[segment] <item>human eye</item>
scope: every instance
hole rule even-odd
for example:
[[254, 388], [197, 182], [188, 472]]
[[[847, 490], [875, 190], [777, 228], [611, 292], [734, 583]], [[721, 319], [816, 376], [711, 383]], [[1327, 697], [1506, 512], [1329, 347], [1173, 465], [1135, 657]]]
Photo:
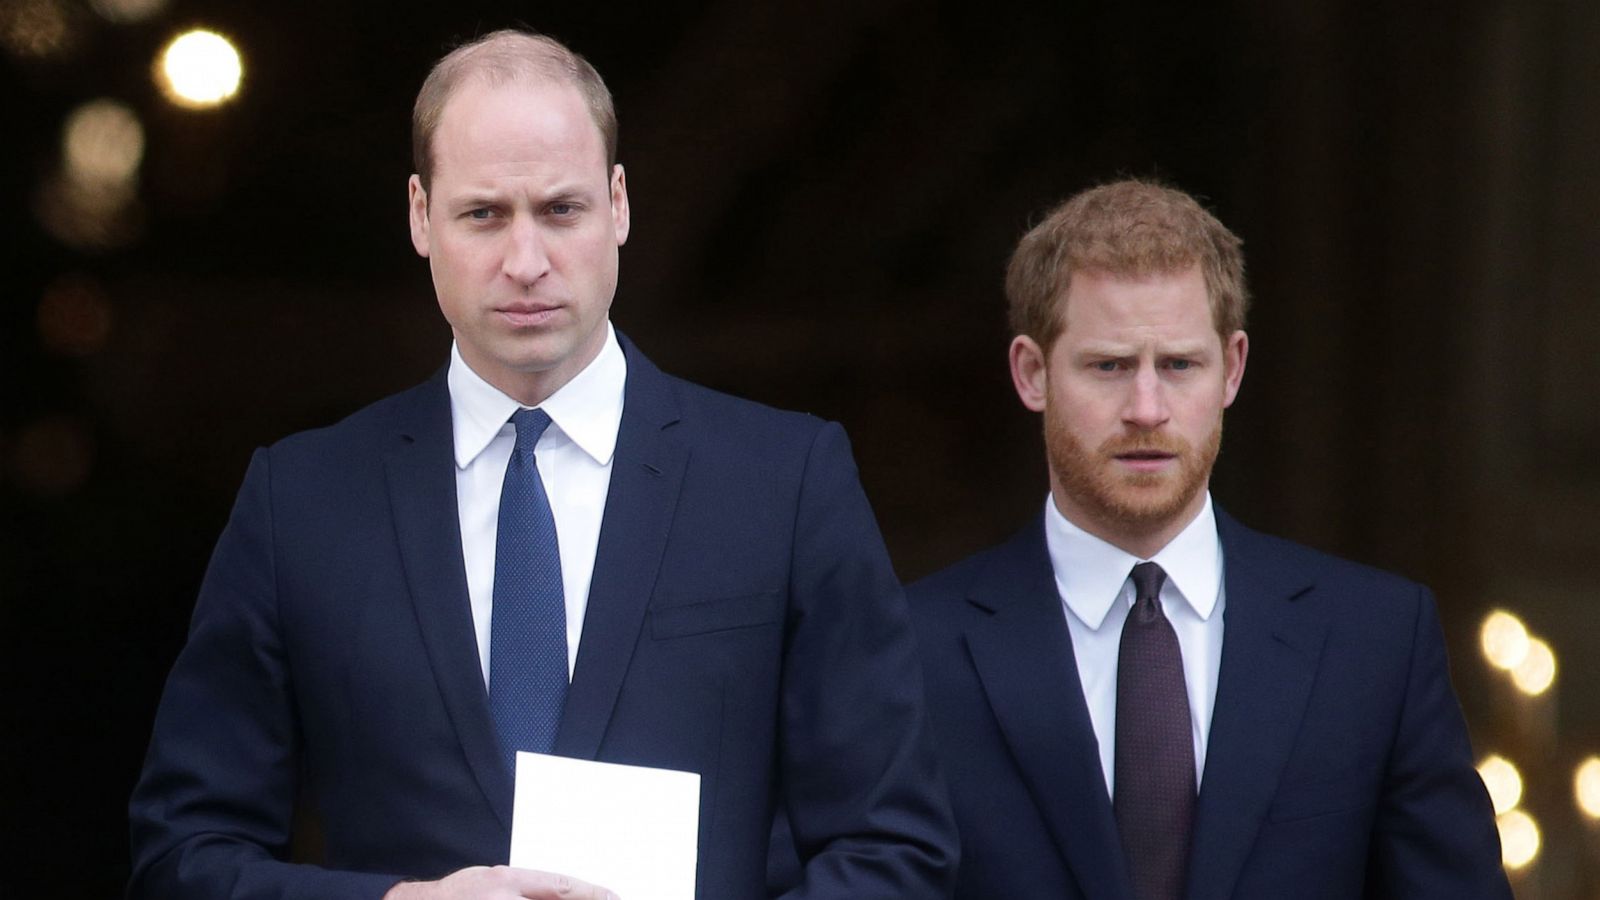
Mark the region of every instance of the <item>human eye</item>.
[[1204, 359], [1194, 354], [1185, 353], [1166, 356], [1161, 359], [1160, 365], [1164, 370], [1174, 373], [1194, 373], [1203, 367]]
[[491, 207], [487, 206], [479, 206], [468, 209], [464, 212], [462, 217], [474, 221], [487, 221], [493, 218], [495, 214], [495, 210]]
[[548, 216], [559, 221], [573, 220], [579, 217], [583, 210], [582, 204], [570, 199], [559, 199], [551, 202], [545, 207], [545, 211]]

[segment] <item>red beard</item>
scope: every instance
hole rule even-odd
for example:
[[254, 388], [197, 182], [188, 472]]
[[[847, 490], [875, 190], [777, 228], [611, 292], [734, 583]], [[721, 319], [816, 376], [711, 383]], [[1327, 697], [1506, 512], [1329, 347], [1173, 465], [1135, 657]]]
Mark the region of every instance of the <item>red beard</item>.
[[[1222, 433], [1221, 414], [1209, 439], [1199, 448], [1174, 435], [1152, 432], [1112, 437], [1092, 451], [1076, 438], [1061, 419], [1045, 411], [1045, 441], [1050, 466], [1063, 493], [1072, 504], [1105, 525], [1118, 531], [1144, 531], [1167, 524], [1183, 513], [1205, 487], [1220, 449]], [[1144, 451], [1173, 455], [1177, 462], [1175, 470], [1153, 473], [1119, 471], [1116, 456]]]

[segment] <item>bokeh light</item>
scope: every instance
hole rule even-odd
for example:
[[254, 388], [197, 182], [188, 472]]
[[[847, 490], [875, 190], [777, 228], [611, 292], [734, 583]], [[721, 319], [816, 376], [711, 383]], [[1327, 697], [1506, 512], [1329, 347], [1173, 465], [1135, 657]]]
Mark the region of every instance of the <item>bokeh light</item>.
[[1501, 841], [1503, 863], [1509, 869], [1520, 869], [1530, 865], [1538, 856], [1541, 844], [1541, 835], [1536, 821], [1522, 809], [1508, 811], [1496, 818]]
[[82, 357], [91, 355], [104, 348], [112, 329], [112, 310], [107, 296], [96, 281], [84, 275], [70, 275], [58, 279], [47, 288], [39, 304], [37, 322], [41, 341], [47, 348], [64, 355]]
[[10, 462], [13, 475], [20, 488], [37, 496], [56, 497], [70, 493], [83, 485], [91, 469], [94, 453], [92, 437], [88, 425], [80, 418], [64, 414], [58, 414], [30, 424], [17, 433]]
[[108, 21], [120, 24], [128, 24], [147, 20], [164, 10], [168, 4], [168, 0], [90, 0], [90, 7]]
[[1512, 811], [1520, 802], [1523, 790], [1523, 783], [1518, 769], [1509, 761], [1499, 755], [1491, 755], [1479, 763], [1478, 771], [1492, 800], [1494, 810], [1497, 815]]
[[157, 69], [159, 83], [168, 98], [177, 105], [196, 109], [214, 107], [231, 99], [237, 94], [243, 74], [242, 59], [230, 40], [215, 32], [197, 29], [182, 34], [169, 43], [162, 53]]
[[135, 113], [122, 103], [101, 98], [82, 105], [69, 116], [63, 128], [60, 170], [42, 182], [35, 197], [35, 211], [41, 225], [61, 242], [85, 250], [105, 250], [131, 243], [142, 230], [142, 215], [137, 196], [138, 171], [145, 149], [144, 129]]
[[1550, 688], [1556, 678], [1557, 668], [1556, 658], [1549, 644], [1538, 638], [1530, 639], [1527, 651], [1523, 659], [1512, 671], [1512, 679], [1517, 688], [1527, 694], [1536, 696], [1543, 693]]
[[34, 209], [40, 224], [59, 241], [82, 250], [97, 251], [123, 247], [134, 241], [143, 231], [143, 212], [131, 183], [96, 184], [58, 175], [45, 180], [35, 196]]
[[0, 43], [13, 55], [22, 59], [45, 60], [63, 56], [75, 46], [79, 32], [72, 19], [72, 10], [61, 0], [0, 0]]
[[1600, 820], [1600, 757], [1590, 755], [1577, 767], [1574, 778], [1574, 789], [1576, 802], [1581, 811], [1590, 818]]
[[144, 129], [135, 113], [125, 105], [109, 99], [100, 99], [83, 104], [70, 115], [64, 127], [62, 153], [68, 176], [75, 180], [100, 184], [128, 182], [134, 179], [143, 156], [145, 145]]
[[1491, 665], [1509, 671], [1514, 669], [1522, 663], [1527, 653], [1530, 640], [1525, 625], [1514, 614], [1497, 609], [1485, 618], [1480, 634], [1480, 643], [1483, 654]]

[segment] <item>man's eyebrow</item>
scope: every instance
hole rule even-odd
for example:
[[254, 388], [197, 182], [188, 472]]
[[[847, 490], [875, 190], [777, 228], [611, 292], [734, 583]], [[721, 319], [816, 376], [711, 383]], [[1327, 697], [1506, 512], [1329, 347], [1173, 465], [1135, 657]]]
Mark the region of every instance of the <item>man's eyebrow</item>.
[[1123, 357], [1137, 355], [1137, 351], [1131, 344], [1121, 344], [1106, 342], [1090, 342], [1076, 348], [1074, 355], [1085, 356]]
[[[453, 207], [464, 207], [502, 204], [508, 202], [508, 198], [521, 197], [521, 192], [508, 192], [497, 188], [485, 187], [466, 187], [456, 194], [445, 199]], [[550, 189], [537, 192], [531, 198], [535, 205], [540, 206], [555, 202], [590, 202], [595, 192], [580, 184], [569, 184], [557, 185]]]
[[570, 183], [558, 183], [541, 194], [544, 203], [559, 200], [588, 200], [602, 193], [585, 182], [572, 182]]
[[[1083, 344], [1074, 351], [1074, 356], [1087, 357], [1105, 357], [1118, 358], [1138, 356], [1143, 352], [1143, 346], [1129, 343], [1093, 342]], [[1205, 353], [1206, 343], [1202, 341], [1186, 341], [1157, 343], [1154, 350], [1156, 356], [1190, 356]]]
[[487, 189], [468, 189], [444, 199], [452, 207], [463, 207], [489, 205], [503, 202], [503, 195], [499, 192]]

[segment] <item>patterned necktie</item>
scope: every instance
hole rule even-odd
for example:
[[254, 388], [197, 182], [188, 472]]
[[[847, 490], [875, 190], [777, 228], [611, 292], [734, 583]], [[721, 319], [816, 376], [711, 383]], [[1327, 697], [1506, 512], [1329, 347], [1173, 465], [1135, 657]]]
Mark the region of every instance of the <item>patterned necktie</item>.
[[1182, 895], [1196, 794], [1194, 755], [1190, 717], [1181, 652], [1174, 629], [1163, 613], [1159, 597], [1166, 575], [1158, 565], [1148, 562], [1135, 565], [1131, 574], [1136, 590], [1136, 601], [1125, 622], [1119, 650], [1114, 756], [1114, 811], [1131, 870], [1136, 900], [1175, 900]]
[[499, 507], [491, 620], [489, 694], [491, 712], [510, 768], [514, 772], [515, 751], [551, 752], [568, 688], [566, 613], [557, 537], [552, 512], [535, 460], [535, 445], [552, 420], [540, 409], [521, 409], [510, 418], [516, 430], [516, 443], [505, 475]]

